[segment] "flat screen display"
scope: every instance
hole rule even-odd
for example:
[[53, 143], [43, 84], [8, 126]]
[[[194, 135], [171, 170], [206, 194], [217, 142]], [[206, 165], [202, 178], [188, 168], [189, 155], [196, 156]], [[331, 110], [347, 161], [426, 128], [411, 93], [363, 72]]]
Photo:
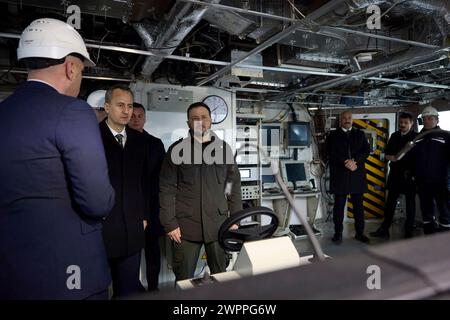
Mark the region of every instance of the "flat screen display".
[[292, 122], [288, 124], [288, 146], [291, 147], [309, 147], [310, 143], [310, 123], [308, 122]]
[[302, 181], [306, 181], [306, 175], [304, 163], [286, 163], [285, 166], [286, 166], [286, 170], [287, 180], [293, 182]]

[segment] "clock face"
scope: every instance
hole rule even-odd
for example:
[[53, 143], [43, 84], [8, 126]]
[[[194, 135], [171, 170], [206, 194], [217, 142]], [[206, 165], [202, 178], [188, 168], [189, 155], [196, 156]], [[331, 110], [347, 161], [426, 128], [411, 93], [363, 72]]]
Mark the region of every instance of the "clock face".
[[226, 118], [228, 114], [228, 106], [225, 100], [222, 98], [216, 95], [211, 95], [206, 98], [202, 101], [210, 108], [211, 112], [212, 123], [217, 124], [223, 122]]

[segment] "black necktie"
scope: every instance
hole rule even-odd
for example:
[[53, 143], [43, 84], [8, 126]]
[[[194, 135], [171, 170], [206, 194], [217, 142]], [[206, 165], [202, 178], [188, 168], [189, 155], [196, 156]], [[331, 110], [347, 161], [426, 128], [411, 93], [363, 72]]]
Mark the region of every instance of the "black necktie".
[[348, 129], [346, 132], [346, 136], [348, 141], [348, 159], [352, 159], [351, 153], [350, 140], [349, 142], [351, 130]]
[[117, 134], [115, 137], [119, 143], [121, 147], [122, 149], [123, 147], [123, 140], [124, 136], [121, 134]]

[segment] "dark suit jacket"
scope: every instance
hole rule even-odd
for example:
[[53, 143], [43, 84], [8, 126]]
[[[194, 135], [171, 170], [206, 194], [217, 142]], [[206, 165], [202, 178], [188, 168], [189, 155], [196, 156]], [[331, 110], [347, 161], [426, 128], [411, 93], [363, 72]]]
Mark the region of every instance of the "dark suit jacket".
[[[335, 194], [359, 194], [367, 192], [367, 185], [365, 165], [365, 161], [369, 154], [370, 150], [367, 140], [363, 131], [353, 127], [349, 135], [340, 128], [336, 129], [335, 131], [331, 132], [327, 140], [329, 156], [330, 174], [330, 193]], [[357, 162], [358, 169], [353, 172], [346, 168], [344, 162], [347, 159], [352, 159]]]
[[[413, 161], [411, 152], [409, 152], [400, 161], [390, 162], [390, 171], [387, 184], [387, 189], [399, 191], [415, 191], [415, 185], [412, 177]], [[411, 129], [407, 134], [402, 136], [400, 131], [397, 131], [392, 134], [387, 144], [385, 151], [385, 155], [397, 155], [407, 142], [412, 141], [416, 137], [418, 133]]]
[[[13, 94], [0, 104], [0, 126], [3, 130], [0, 157], [0, 299], [81, 299], [106, 289], [111, 281], [101, 232], [102, 220], [113, 207], [114, 195], [107, 173], [107, 166], [96, 118], [89, 105], [84, 101], [60, 94], [50, 86], [40, 82], [28, 81], [17, 89]], [[81, 273], [81, 289], [68, 290], [67, 280], [74, 272], [67, 273], [69, 266], [79, 266]]]
[[148, 161], [148, 170], [149, 176], [148, 178], [149, 184], [148, 201], [147, 205], [149, 216], [149, 226], [146, 231], [152, 235], [156, 236], [160, 236], [165, 234], [159, 218], [160, 205], [159, 200], [159, 177], [162, 163], [165, 156], [165, 149], [161, 140], [155, 137], [144, 130], [143, 133], [147, 141], [149, 154]]
[[144, 135], [141, 133], [128, 127], [126, 129], [127, 139], [123, 150], [107, 126], [105, 118], [100, 124], [100, 129], [105, 149], [108, 166], [109, 176], [113, 187], [116, 193], [115, 204], [110, 214], [103, 224], [103, 234], [108, 258], [121, 257], [129, 256], [138, 252], [144, 247], [144, 235], [143, 220], [148, 219], [148, 211], [146, 211], [146, 198], [149, 194], [144, 194], [149, 190], [148, 183], [148, 148]]

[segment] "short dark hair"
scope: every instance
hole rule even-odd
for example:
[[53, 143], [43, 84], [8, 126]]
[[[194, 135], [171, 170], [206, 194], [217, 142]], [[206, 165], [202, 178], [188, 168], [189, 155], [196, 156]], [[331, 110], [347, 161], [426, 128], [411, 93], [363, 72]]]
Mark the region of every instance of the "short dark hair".
[[131, 94], [133, 101], [134, 99], [134, 95], [130, 88], [127, 86], [123, 84], [117, 84], [112, 86], [108, 89], [107, 90], [105, 94], [105, 103], [110, 103], [112, 99], [113, 93], [115, 90], [119, 89], [123, 91], [129, 92]]
[[142, 104], [135, 102], [133, 104], [133, 108], [136, 109], [140, 108], [141, 109], [144, 111], [145, 114], [146, 110]]
[[399, 118], [404, 119], [409, 119], [412, 123], [413, 121], [413, 117], [411, 113], [407, 112], [402, 112], [399, 114]]
[[188, 107], [187, 112], [187, 118], [189, 121], [189, 113], [192, 109], [200, 107], [206, 108], [208, 112], [210, 117], [211, 117], [211, 111], [209, 107], [205, 103], [201, 102], [194, 102]]

